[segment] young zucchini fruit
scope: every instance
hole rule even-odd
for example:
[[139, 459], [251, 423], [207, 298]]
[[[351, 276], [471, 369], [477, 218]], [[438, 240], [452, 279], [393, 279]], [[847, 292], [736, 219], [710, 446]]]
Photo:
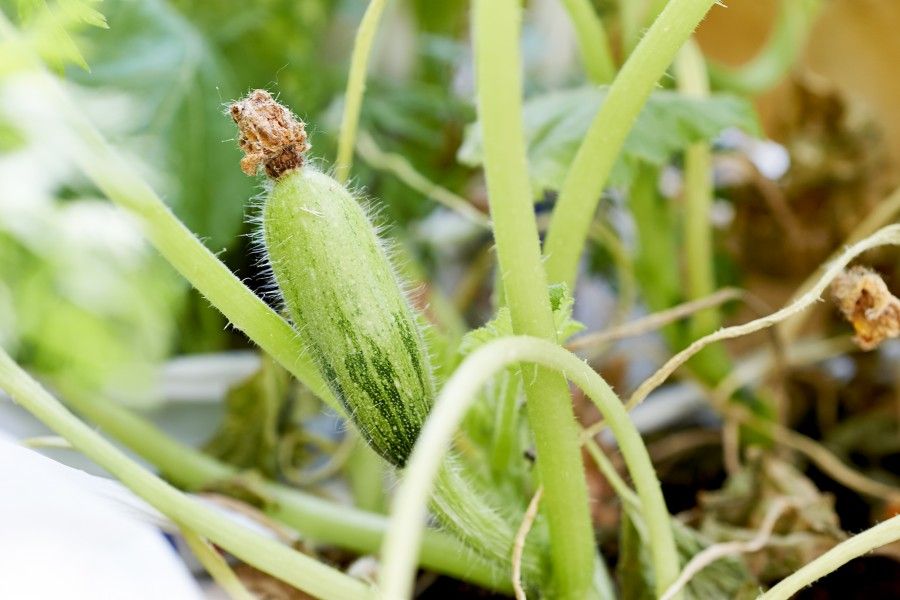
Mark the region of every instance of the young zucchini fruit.
[[[436, 396], [430, 361], [421, 330], [372, 223], [351, 193], [333, 178], [304, 163], [304, 154], [309, 147], [302, 123], [264, 91], [258, 89], [229, 109], [240, 131], [239, 144], [245, 155], [240, 165], [246, 174], [254, 175], [261, 167], [272, 180], [262, 208], [262, 236], [267, 256], [286, 309], [317, 368], [370, 446], [396, 467], [404, 467]], [[436, 483], [432, 507], [441, 522], [485, 558], [507, 571], [514, 539], [522, 514], [496, 509], [506, 505], [476, 479], [467, 476], [461, 462], [451, 453], [446, 459]], [[534, 533], [522, 561], [524, 579], [536, 582], [544, 578], [545, 565]]]
[[246, 154], [241, 164], [245, 172], [253, 174], [262, 166], [273, 182], [262, 209], [263, 239], [268, 259], [288, 313], [325, 380], [373, 448], [393, 465], [404, 466], [436, 395], [429, 358], [419, 326], [372, 223], [353, 195], [332, 177], [304, 164], [304, 153], [309, 147], [302, 123], [264, 91], [258, 89], [229, 109], [240, 130], [239, 144]]

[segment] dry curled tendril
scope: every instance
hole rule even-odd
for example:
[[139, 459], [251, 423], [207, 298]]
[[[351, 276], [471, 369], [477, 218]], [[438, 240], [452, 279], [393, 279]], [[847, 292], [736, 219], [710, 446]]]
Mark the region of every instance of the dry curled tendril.
[[872, 270], [860, 266], [856, 266], [846, 270], [836, 277], [831, 286], [832, 295], [837, 305], [847, 320], [851, 322], [856, 332], [855, 341], [864, 350], [872, 350], [886, 339], [900, 336], [900, 299], [891, 294], [881, 276]]
[[239, 130], [239, 146], [245, 155], [240, 162], [242, 171], [248, 175], [255, 175], [261, 165], [264, 169], [267, 175], [273, 179], [278, 179], [282, 174], [302, 166], [305, 153], [310, 147], [303, 122], [294, 116], [289, 110], [279, 103], [265, 90], [258, 89], [249, 93], [246, 98], [233, 103], [228, 110]]

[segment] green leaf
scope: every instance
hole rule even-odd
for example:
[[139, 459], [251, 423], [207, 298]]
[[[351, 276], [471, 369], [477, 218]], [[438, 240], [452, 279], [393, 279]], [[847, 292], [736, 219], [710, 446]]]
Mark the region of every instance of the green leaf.
[[[712, 139], [726, 128], [736, 127], [755, 133], [758, 127], [752, 107], [747, 101], [726, 94], [717, 94], [707, 99], [689, 98], [672, 91], [658, 90], [651, 95], [627, 139], [609, 180], [612, 187], [627, 186], [632, 180], [635, 167], [642, 162], [661, 167], [692, 142]], [[582, 87], [537, 95], [525, 103], [524, 122], [532, 187], [537, 197], [560, 188], [579, 146], [605, 97], [607, 88]], [[457, 156], [460, 161], [472, 167], [482, 164], [482, 145], [480, 129], [477, 122], [467, 126], [465, 138]]]
[[[623, 598], [642, 600], [655, 598], [655, 584], [649, 549], [642, 536], [641, 532], [644, 528], [641, 516], [625, 504], [620, 527], [620, 551], [616, 570]], [[681, 597], [687, 600], [705, 600], [711, 598], [727, 598], [737, 600], [749, 600], [757, 596], [759, 585], [740, 556], [729, 556], [713, 562], [693, 576], [682, 591]], [[675, 519], [671, 521], [682, 569], [689, 560], [711, 544], [702, 534]]]
[[253, 182], [241, 173], [239, 167], [240, 153], [236, 145], [233, 124], [222, 113], [224, 102], [238, 94], [230, 76], [198, 32], [182, 16], [158, 0], [136, 2], [107, 0], [110, 31], [99, 32], [89, 38], [91, 74], [72, 72], [70, 77], [85, 85], [120, 92], [136, 103], [140, 116], [135, 130], [127, 133], [142, 144], [135, 151], [168, 177], [161, 183], [161, 191], [178, 216], [216, 252], [228, 247], [242, 228], [245, 202], [251, 194]]
[[108, 28], [104, 15], [91, 6], [101, 0], [57, 0], [51, 4], [44, 0], [16, 0], [20, 23], [27, 30], [31, 42], [43, 59], [53, 68], [61, 71], [67, 64], [73, 64], [86, 71], [90, 69], [72, 36], [86, 25], [104, 29]]
[[30, 369], [51, 380], [58, 380], [92, 394], [102, 393], [106, 398], [147, 405], [158, 402], [158, 365], [168, 353], [174, 326], [170, 314], [182, 287], [168, 266], [145, 246], [133, 221], [104, 201], [67, 198], [64, 202], [35, 202], [29, 211], [7, 211], [0, 221], [0, 303], [6, 313], [0, 320], [0, 338]]
[[104, 15], [89, 5], [98, 3], [102, 0], [58, 0], [57, 4], [62, 12], [72, 21], [79, 22], [103, 29], [108, 29], [108, 25]]
[[[574, 301], [565, 284], [554, 284], [548, 287], [557, 335], [557, 340], [561, 343], [583, 329], [584, 325], [572, 318], [572, 310]], [[460, 347], [460, 353], [464, 356], [470, 354], [483, 345], [493, 340], [514, 334], [509, 309], [504, 306], [499, 308], [496, 316], [483, 326], [470, 332], [465, 335]]]
[[204, 449], [207, 453], [241, 469], [254, 469], [271, 478], [277, 477], [280, 471], [278, 449], [282, 431], [281, 423], [288, 397], [289, 378], [286, 371], [266, 356], [259, 370], [244, 381], [230, 389], [225, 398], [225, 414], [219, 427]]
[[[695, 575], [686, 586], [683, 596], [686, 600], [704, 600], [710, 598], [728, 598], [736, 600], [749, 600], [758, 596], [759, 584], [748, 568], [742, 557], [738, 555], [722, 558], [712, 563]], [[672, 523], [679, 554], [682, 559], [682, 567], [694, 556], [712, 544], [710, 540], [697, 531], [674, 519]]]

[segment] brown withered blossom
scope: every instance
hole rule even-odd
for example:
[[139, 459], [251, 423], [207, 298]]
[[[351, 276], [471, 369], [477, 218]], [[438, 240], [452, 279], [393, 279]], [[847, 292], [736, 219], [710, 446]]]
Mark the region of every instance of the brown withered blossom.
[[900, 300], [892, 294], [879, 274], [864, 267], [856, 266], [842, 272], [832, 283], [831, 289], [835, 302], [847, 320], [851, 322], [856, 332], [855, 340], [864, 351], [876, 348], [883, 340], [900, 336]]
[[259, 89], [253, 91], [244, 99], [233, 103], [229, 109], [230, 115], [239, 128], [239, 146], [245, 154], [241, 161], [241, 170], [248, 175], [255, 175], [261, 164], [270, 178], [276, 179], [286, 172], [302, 166], [305, 152], [310, 148], [303, 122], [296, 118], [289, 110], [279, 103], [265, 90]]

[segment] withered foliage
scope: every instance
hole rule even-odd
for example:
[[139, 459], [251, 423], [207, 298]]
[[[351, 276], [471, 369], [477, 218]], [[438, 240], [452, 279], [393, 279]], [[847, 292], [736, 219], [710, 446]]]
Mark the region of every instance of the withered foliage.
[[885, 340], [900, 335], [900, 300], [892, 294], [879, 274], [865, 267], [855, 266], [845, 271], [832, 282], [831, 289], [834, 300], [843, 315], [853, 326], [856, 333], [855, 340], [863, 350], [872, 350]]
[[279, 103], [265, 90], [259, 89], [253, 91], [244, 99], [233, 103], [228, 110], [239, 130], [239, 145], [245, 155], [241, 162], [241, 170], [248, 175], [254, 175], [261, 164], [271, 179], [276, 179], [286, 172], [301, 167], [304, 160], [304, 155], [310, 147], [303, 122], [296, 118], [289, 110]]

